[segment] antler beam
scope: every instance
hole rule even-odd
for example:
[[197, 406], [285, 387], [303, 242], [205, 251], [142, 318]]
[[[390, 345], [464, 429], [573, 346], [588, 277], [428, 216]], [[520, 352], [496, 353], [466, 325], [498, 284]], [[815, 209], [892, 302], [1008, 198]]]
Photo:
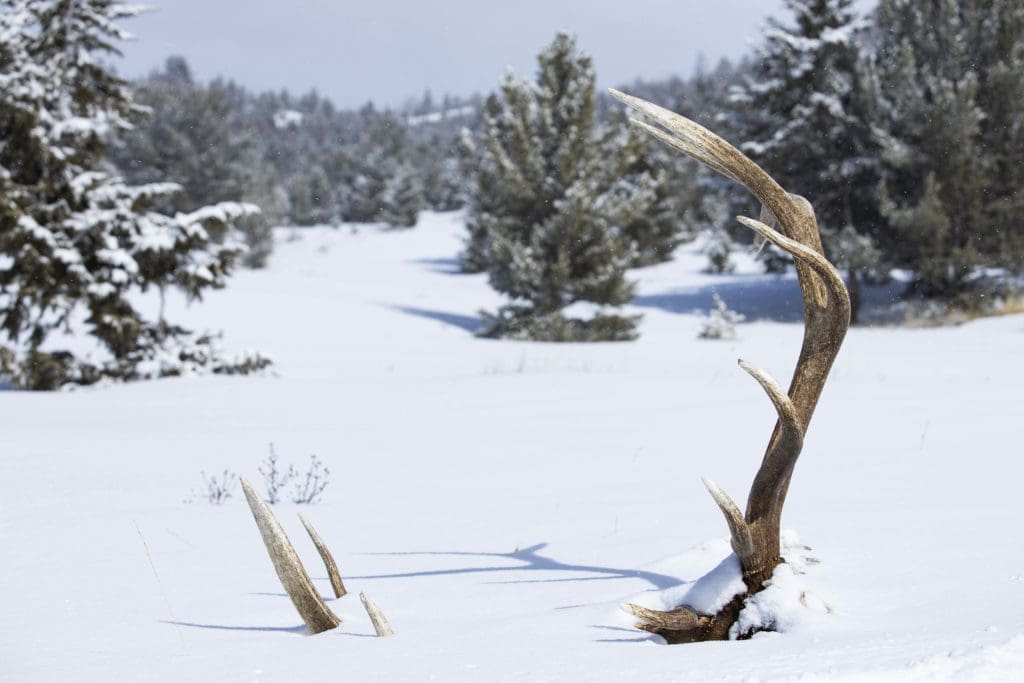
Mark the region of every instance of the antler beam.
[[[727, 638], [747, 597], [759, 592], [782, 560], [780, 549], [781, 514], [795, 464], [803, 447], [804, 437], [822, 390], [850, 322], [850, 299], [838, 270], [825, 258], [813, 208], [806, 199], [786, 192], [771, 176], [728, 142], [693, 121], [638, 98], [611, 89], [612, 95], [657, 125], [634, 119], [630, 122], [657, 139], [749, 189], [762, 202], [761, 221], [739, 216], [740, 222], [794, 257], [804, 306], [805, 330], [801, 350], [788, 391], [762, 370], [741, 360], [740, 365], [764, 388], [779, 417], [751, 487], [745, 515], [740, 513], [739, 506], [715, 484], [706, 478], [704, 483], [723, 513], [729, 527], [733, 549], [740, 561], [747, 590], [713, 615], [700, 615], [684, 605], [666, 613], [633, 606], [629, 608], [640, 621], [637, 627], [663, 636], [670, 644]], [[765, 224], [777, 222], [781, 232]]]

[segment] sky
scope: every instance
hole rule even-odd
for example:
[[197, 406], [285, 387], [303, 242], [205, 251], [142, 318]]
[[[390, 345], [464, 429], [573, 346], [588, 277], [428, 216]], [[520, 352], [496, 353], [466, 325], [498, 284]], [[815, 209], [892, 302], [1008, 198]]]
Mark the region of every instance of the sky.
[[[429, 90], [435, 95], [465, 95], [493, 90], [508, 67], [525, 76], [534, 74], [536, 55], [560, 29], [578, 36], [578, 45], [592, 55], [601, 87], [692, 72], [701, 54], [710, 65], [722, 57], [736, 58], [749, 51], [769, 15], [786, 18], [783, 0], [525, 0], [494, 2], [475, 0], [149, 0], [157, 9], [123, 24], [137, 39], [122, 46], [124, 57], [117, 66], [125, 76], [141, 76], [160, 66], [168, 55], [183, 55], [201, 81], [224, 75], [254, 90], [318, 91], [344, 107], [357, 107], [371, 100], [381, 106], [396, 106]], [[869, 8], [872, 0], [857, 0], [858, 7]]]

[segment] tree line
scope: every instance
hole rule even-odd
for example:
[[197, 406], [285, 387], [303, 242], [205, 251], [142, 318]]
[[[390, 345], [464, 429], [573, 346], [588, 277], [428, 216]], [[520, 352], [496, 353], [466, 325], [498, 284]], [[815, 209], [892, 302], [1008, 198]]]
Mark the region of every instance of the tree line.
[[[170, 179], [183, 185], [176, 209], [227, 198], [261, 205], [264, 218], [246, 224], [250, 263], [259, 264], [270, 250], [270, 225], [378, 221], [405, 227], [415, 224], [417, 210], [468, 208], [468, 243], [461, 260], [466, 271], [490, 271], [492, 284], [512, 298], [509, 305], [488, 319], [488, 334], [534, 338], [629, 338], [633, 327], [599, 312], [590, 331], [582, 319], [557, 313], [581, 301], [611, 309], [631, 299], [624, 270], [669, 259], [675, 246], [702, 234], [712, 273], [731, 269], [730, 251], [750, 238], [735, 226], [732, 215], [759, 211], [739, 187], [630, 132], [622, 116], [594, 86], [594, 64], [565, 34], [541, 53], [534, 81], [509, 75], [491, 95], [434, 101], [430, 94], [397, 110], [339, 110], [318, 94], [252, 93], [226, 80], [197, 85], [180, 57], [136, 85], [135, 98], [152, 109], [152, 117], [112, 145], [113, 164], [133, 183]], [[1024, 255], [1021, 227], [1024, 137], [1021, 131], [1024, 73], [1024, 7], [1010, 0], [882, 0], [869, 16], [858, 15], [851, 0], [787, 0], [788, 16], [769, 20], [757, 50], [742, 61], [698, 68], [690, 77], [631, 84], [626, 90], [694, 119], [732, 140], [792, 192], [808, 197], [816, 208], [829, 257], [845, 271], [857, 316], [861, 283], [883, 281], [895, 267], [912, 273], [908, 292], [975, 308], [1008, 285], [990, 270], [1016, 275]], [[770, 273], [788, 269], [789, 258], [771, 247], [758, 255]], [[589, 255], [568, 247], [572, 240], [589, 244]]]
[[[755, 54], [733, 69], [726, 63], [710, 74], [700, 70], [692, 79], [636, 85], [628, 90], [707, 125], [734, 142], [790, 191], [807, 197], [815, 207], [828, 257], [845, 271], [856, 321], [861, 281], [885, 279], [897, 267], [911, 273], [908, 292], [978, 309], [1014, 289], [1024, 265], [1024, 6], [1015, 0], [881, 0], [870, 17], [858, 16], [851, 0], [786, 0], [789, 17], [770, 20]], [[624, 269], [668, 257], [676, 241], [706, 232], [710, 270], [728, 270], [730, 244], [739, 238], [730, 216], [760, 212], [739, 186], [623, 134], [596, 128], [593, 64], [568, 35], [560, 35], [539, 57], [534, 83], [509, 77], [486, 102], [469, 191], [467, 268], [487, 270], [491, 284], [512, 301], [490, 318], [486, 334], [545, 340], [631, 339], [635, 321], [610, 311], [632, 297]], [[770, 247], [760, 254], [770, 272], [788, 267], [786, 256]], [[651, 229], [663, 217], [678, 230]], [[637, 260], [636, 253], [646, 250], [652, 258]]]
[[[0, 213], [0, 374], [30, 388], [174, 374], [201, 368], [230, 373], [265, 366], [262, 357], [223, 360], [210, 338], [143, 315], [132, 302], [133, 291], [180, 289], [192, 298], [223, 284], [237, 261], [259, 267], [272, 249], [271, 226], [373, 221], [411, 228], [420, 209], [465, 209], [467, 236], [461, 259], [464, 270], [483, 273], [510, 302], [486, 316], [484, 335], [542, 340], [625, 340], [636, 336], [636, 319], [617, 312], [633, 295], [627, 270], [669, 260], [676, 246], [701, 235], [711, 272], [730, 270], [730, 251], [745, 239], [731, 217], [760, 211], [739, 187], [637, 134], [607, 97], [595, 91], [595, 64], [570, 35], [560, 34], [541, 52], [533, 79], [508, 75], [491, 95], [435, 99], [429, 94], [398, 109], [340, 109], [316, 93], [254, 93], [228, 80], [198, 83], [181, 57], [133, 84], [121, 80], [102, 61], [125, 35], [116, 23], [137, 10], [110, 0], [10, 0], [0, 14]], [[881, 0], [869, 16], [859, 16], [849, 0], [787, 0], [787, 17], [770, 20], [757, 52], [736, 63], [699, 68], [690, 77], [633, 83], [623, 89], [686, 115], [734, 142], [792, 192], [806, 196], [815, 205], [829, 258], [844, 270], [856, 306], [861, 282], [883, 280], [895, 267], [910, 273], [909, 293], [974, 306], [1004, 293], [1024, 262], [1024, 4], [1010, 0]], [[59, 334], [82, 319], [101, 349], [96, 359], [57, 350]], [[789, 268], [787, 256], [768, 247], [759, 256], [769, 271]]]

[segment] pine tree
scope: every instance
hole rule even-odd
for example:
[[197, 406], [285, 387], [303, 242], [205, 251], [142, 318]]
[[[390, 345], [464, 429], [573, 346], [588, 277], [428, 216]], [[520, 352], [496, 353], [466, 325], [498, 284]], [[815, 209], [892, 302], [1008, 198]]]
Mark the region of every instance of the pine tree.
[[418, 215], [424, 204], [423, 187], [417, 171], [410, 163], [404, 162], [398, 166], [393, 176], [387, 179], [382, 190], [381, 203], [380, 220], [396, 228], [404, 228], [416, 226]]
[[170, 212], [189, 212], [220, 201], [251, 202], [265, 210], [262, 214], [246, 218], [237, 224], [244, 235], [248, 249], [244, 258], [246, 265], [261, 266], [272, 250], [271, 220], [282, 218], [260, 203], [275, 199], [265, 185], [273, 170], [257, 157], [254, 136], [231, 121], [231, 105], [226, 88], [217, 84], [206, 86], [196, 83], [184, 57], [169, 57], [162, 70], [153, 73], [133, 88], [133, 100], [148, 109], [148, 115], [129, 129], [116, 136], [108, 150], [108, 156], [126, 181], [133, 184], [171, 181], [181, 186], [181, 190], [168, 196], [156, 208]]
[[1024, 26], [1019, 3], [972, 0], [882, 0], [876, 14], [878, 48], [874, 63], [878, 79], [879, 124], [878, 135], [883, 146], [884, 178], [882, 209], [892, 228], [885, 236], [885, 246], [899, 264], [914, 269], [918, 278], [916, 285], [923, 295], [970, 299], [973, 280], [978, 267], [1019, 260], [1020, 250], [1006, 258], [1002, 252], [1021, 236], [1019, 216], [1015, 212], [1024, 159], [1020, 126], [1022, 78], [1020, 72]]
[[704, 241], [703, 251], [709, 260], [705, 272], [712, 274], [732, 273], [735, 268], [731, 255], [735, 247], [727, 227], [734, 222], [733, 213], [727, 198], [711, 190], [702, 195], [694, 211], [698, 218]]
[[972, 41], [980, 52], [979, 61], [986, 66], [981, 75], [979, 102], [987, 117], [982, 132], [982, 146], [991, 156], [989, 179], [985, 200], [985, 212], [993, 229], [988, 231], [987, 250], [1001, 255], [994, 263], [1020, 273], [1024, 270], [1024, 177], [1024, 61], [1024, 4], [1015, 0], [1002, 0], [988, 4], [987, 11], [979, 10], [972, 15]]
[[[618, 179], [608, 172], [609, 165], [627, 169], [631, 161], [624, 155], [608, 150], [594, 134], [594, 73], [590, 57], [578, 53], [573, 38], [561, 33], [538, 58], [539, 68], [535, 86], [508, 74], [499, 92], [486, 99], [484, 132], [469, 152], [475, 162], [475, 185], [468, 218], [470, 236], [464, 260], [486, 267], [491, 285], [514, 300], [489, 318], [485, 335], [551, 341], [633, 339], [636, 320], [606, 312], [604, 307], [622, 305], [632, 298], [632, 286], [625, 278], [625, 270], [635, 258], [630, 239], [615, 218], [629, 213], [629, 199], [608, 187]], [[566, 308], [587, 309], [585, 301], [592, 305], [590, 318], [573, 318]]]
[[682, 175], [680, 166], [672, 162], [669, 148], [656, 142], [628, 123], [624, 115], [620, 114], [603, 127], [600, 146], [607, 151], [603, 156], [606, 161], [600, 170], [606, 176], [599, 181], [599, 186], [608, 188], [604, 195], [604, 212], [631, 242], [634, 255], [630, 267], [645, 267], [670, 260], [674, 251], [684, 238], [683, 221], [686, 200], [691, 198], [686, 190], [692, 189], [692, 177]]
[[[102, 169], [106, 138], [114, 131], [126, 129], [140, 112], [123, 82], [106, 69], [96, 58], [116, 51], [112, 42], [127, 37], [115, 21], [138, 13], [138, 8], [107, 0], [11, 0], [0, 18], [0, 128], [0, 326], [7, 338], [0, 352], [0, 374], [7, 374], [19, 387], [47, 389], [67, 383], [90, 383], [105, 377], [126, 379], [177, 374], [202, 369], [224, 372], [246, 371], [267, 363], [262, 357], [225, 362], [216, 355], [210, 336], [196, 336], [162, 319], [150, 320], [134, 307], [131, 295], [140, 290], [177, 287], [194, 299], [209, 287], [220, 287], [243, 247], [232, 228], [234, 220], [257, 211], [250, 205], [227, 203], [169, 216], [151, 209], [179, 186], [165, 182], [132, 187]], [[53, 350], [56, 334], [74, 325], [80, 315], [106, 354], [96, 361]]]
[[852, 230], [862, 235], [878, 234], [880, 221], [876, 191], [878, 174], [877, 145], [871, 130], [872, 117], [869, 81], [862, 64], [860, 38], [868, 25], [854, 11], [853, 0], [785, 0], [794, 20], [793, 26], [770, 19], [754, 72], [745, 83], [733, 90], [731, 99], [735, 119], [745, 140], [741, 147], [791, 192], [805, 196], [811, 201], [826, 240], [825, 247], [830, 257], [838, 266], [847, 268], [853, 286], [859, 271], [841, 248], [844, 243], [827, 239], [829, 235]]
[[294, 224], [302, 226], [325, 225], [338, 222], [338, 209], [335, 196], [335, 190], [323, 167], [316, 164], [312, 164], [292, 177], [289, 195], [289, 203], [291, 210], [291, 219]]
[[400, 166], [408, 160], [409, 152], [404, 126], [394, 116], [381, 116], [370, 128], [351, 157], [353, 175], [345, 185], [352, 213], [347, 217], [351, 220], [370, 222], [384, 220], [381, 215], [383, 208], [382, 200], [387, 184], [397, 173]]
[[175, 182], [183, 188], [171, 198], [174, 210], [188, 211], [219, 201], [241, 201], [252, 178], [257, 161], [254, 154], [254, 140], [239, 130], [232, 130], [229, 120], [230, 105], [218, 88], [202, 86], [194, 82], [188, 65], [182, 57], [170, 57], [163, 70], [153, 74], [133, 89], [133, 100], [149, 109], [150, 113], [111, 145], [110, 155], [128, 182], [136, 184], [161, 181]]

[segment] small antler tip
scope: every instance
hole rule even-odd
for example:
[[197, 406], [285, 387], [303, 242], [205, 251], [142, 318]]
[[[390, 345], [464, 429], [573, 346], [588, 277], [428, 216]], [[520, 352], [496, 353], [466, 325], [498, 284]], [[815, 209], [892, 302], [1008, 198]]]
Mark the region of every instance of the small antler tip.
[[239, 481], [243, 490], [243, 492], [247, 498], [256, 497], [256, 493], [250, 482], [243, 476], [239, 475]]
[[608, 93], [615, 99], [634, 109], [639, 109], [638, 104], [639, 100], [634, 97], [614, 88], [608, 88]]

